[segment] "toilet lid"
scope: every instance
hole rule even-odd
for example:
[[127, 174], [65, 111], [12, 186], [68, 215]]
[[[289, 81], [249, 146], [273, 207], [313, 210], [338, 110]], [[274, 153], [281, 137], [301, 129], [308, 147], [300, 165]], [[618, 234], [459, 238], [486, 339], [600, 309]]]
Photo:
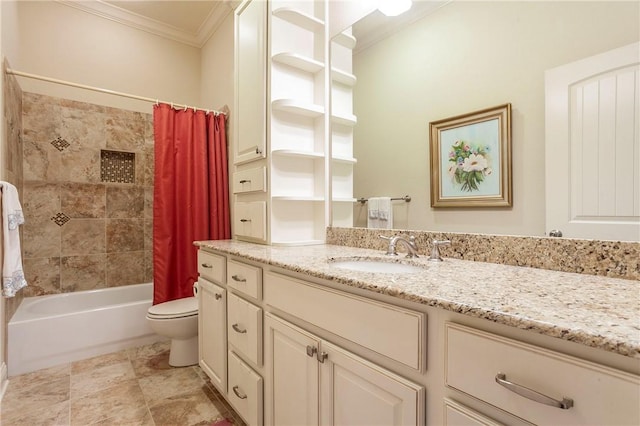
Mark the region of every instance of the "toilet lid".
[[148, 311], [148, 314], [155, 317], [182, 317], [192, 315], [196, 315], [198, 312], [198, 305], [196, 297], [192, 297], [194, 296], [170, 301], [151, 306]]

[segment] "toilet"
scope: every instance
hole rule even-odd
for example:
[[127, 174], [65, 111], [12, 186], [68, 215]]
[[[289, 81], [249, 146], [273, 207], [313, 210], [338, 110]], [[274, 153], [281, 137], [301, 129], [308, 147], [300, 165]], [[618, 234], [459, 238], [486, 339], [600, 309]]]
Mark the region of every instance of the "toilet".
[[188, 297], [180, 299], [174, 300], [154, 305], [149, 308], [146, 317], [148, 323], [153, 331], [159, 335], [167, 337], [171, 339], [169, 365], [176, 367], [188, 366], [198, 364], [198, 302], [196, 297]]

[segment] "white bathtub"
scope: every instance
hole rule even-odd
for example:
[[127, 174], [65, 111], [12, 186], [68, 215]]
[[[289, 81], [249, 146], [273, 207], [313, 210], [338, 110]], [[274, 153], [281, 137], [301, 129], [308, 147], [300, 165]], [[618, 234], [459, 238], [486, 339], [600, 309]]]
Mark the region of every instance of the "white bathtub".
[[105, 289], [25, 298], [8, 324], [8, 367], [9, 377], [48, 367], [112, 352], [135, 346], [148, 344], [165, 339], [154, 333], [147, 324], [145, 316], [152, 303], [153, 283], [146, 283]]

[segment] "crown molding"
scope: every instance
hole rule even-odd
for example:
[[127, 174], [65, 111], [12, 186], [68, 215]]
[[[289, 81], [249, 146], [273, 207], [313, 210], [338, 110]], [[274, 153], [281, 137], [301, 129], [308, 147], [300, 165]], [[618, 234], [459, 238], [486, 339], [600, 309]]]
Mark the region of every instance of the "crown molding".
[[191, 32], [126, 10], [99, 0], [92, 1], [54, 0], [59, 3], [124, 25], [191, 46], [201, 48], [215, 32], [235, 5], [232, 0], [217, 1], [207, 17], [196, 33]]

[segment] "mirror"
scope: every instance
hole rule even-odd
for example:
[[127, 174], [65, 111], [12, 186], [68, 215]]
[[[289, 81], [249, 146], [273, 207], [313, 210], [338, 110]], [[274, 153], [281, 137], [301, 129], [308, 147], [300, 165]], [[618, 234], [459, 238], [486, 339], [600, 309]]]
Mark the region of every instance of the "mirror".
[[[639, 11], [637, 2], [498, 2], [439, 2], [416, 1], [410, 11], [396, 18], [401, 23], [395, 27], [376, 10], [354, 24], [351, 29], [358, 42], [353, 51], [353, 74], [358, 78], [353, 90], [353, 112], [358, 120], [353, 132], [353, 155], [358, 161], [353, 167], [353, 194], [355, 198], [379, 196], [402, 197], [410, 194], [412, 202], [393, 201], [393, 228], [438, 231], [545, 236], [545, 70], [637, 41], [640, 28], [637, 19]], [[434, 121], [504, 104], [512, 103], [512, 130], [513, 208], [457, 208], [435, 209], [430, 207], [429, 123]], [[366, 227], [366, 204], [355, 202], [353, 206], [353, 226]], [[375, 26], [381, 22], [387, 25], [383, 30]]]

